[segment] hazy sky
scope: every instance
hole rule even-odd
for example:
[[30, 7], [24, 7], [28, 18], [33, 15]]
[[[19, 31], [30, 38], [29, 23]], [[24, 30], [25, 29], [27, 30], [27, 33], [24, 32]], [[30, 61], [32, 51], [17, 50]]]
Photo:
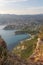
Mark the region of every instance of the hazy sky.
[[0, 14], [43, 14], [43, 0], [0, 0]]

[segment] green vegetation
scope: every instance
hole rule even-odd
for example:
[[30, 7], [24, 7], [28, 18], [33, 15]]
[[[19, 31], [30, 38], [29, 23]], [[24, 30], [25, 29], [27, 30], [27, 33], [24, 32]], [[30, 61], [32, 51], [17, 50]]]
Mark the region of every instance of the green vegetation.
[[34, 35], [38, 33], [39, 33], [39, 27], [35, 26], [30, 27], [32, 26], [26, 26], [15, 32], [16, 36], [18, 34], [30, 34]]
[[14, 53], [20, 56], [20, 57], [25, 59], [29, 57], [33, 52], [36, 47], [37, 40], [37, 36], [34, 37], [34, 38], [30, 40], [26, 40], [21, 43], [15, 48], [14, 47], [13, 53]]
[[43, 38], [43, 26], [40, 26], [38, 38], [39, 36], [42, 40]]
[[19, 30], [21, 31], [17, 31], [16, 30], [15, 35], [24, 34], [29, 34], [29, 33], [33, 35], [33, 34], [37, 34], [38, 32], [39, 31], [35, 31], [27, 30]]

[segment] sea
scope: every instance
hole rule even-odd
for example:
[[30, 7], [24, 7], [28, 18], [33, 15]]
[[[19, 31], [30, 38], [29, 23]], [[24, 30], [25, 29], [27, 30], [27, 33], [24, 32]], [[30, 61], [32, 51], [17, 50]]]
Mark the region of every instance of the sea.
[[7, 47], [8, 50], [12, 50], [14, 47], [20, 43], [20, 41], [22, 41], [26, 39], [29, 39], [31, 37], [29, 35], [31, 34], [25, 34], [15, 35], [15, 32], [18, 30], [4, 30], [2, 29], [6, 26], [0, 25], [0, 35], [6, 43]]

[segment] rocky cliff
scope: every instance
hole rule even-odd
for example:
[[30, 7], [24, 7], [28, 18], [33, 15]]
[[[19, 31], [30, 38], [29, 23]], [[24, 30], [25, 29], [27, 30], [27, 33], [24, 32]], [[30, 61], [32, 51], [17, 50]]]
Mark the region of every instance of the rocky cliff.
[[[8, 51], [7, 52], [7, 47], [5, 42], [0, 36], [0, 65], [43, 65], [43, 62], [39, 61], [35, 62], [33, 60], [34, 58], [31, 58], [27, 60], [25, 60], [14, 54]], [[32, 59], [32, 60], [31, 60], [31, 59]]]

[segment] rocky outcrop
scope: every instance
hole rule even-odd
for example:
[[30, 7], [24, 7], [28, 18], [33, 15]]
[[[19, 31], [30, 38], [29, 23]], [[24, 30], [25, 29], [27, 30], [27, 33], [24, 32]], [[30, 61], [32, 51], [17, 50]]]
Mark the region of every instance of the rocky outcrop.
[[0, 65], [3, 65], [5, 60], [7, 59], [7, 47], [5, 42], [1, 37], [0, 35]]
[[14, 54], [11, 53], [7, 51], [7, 47], [5, 42], [0, 36], [0, 65], [28, 65], [27, 62]]
[[[31, 57], [27, 60], [25, 60], [16, 55], [12, 53], [7, 51], [7, 47], [5, 42], [0, 36], [0, 65], [43, 65], [43, 61], [39, 60], [38, 61], [34, 61], [35, 59], [33, 54], [32, 57]], [[38, 45], [37, 45], [37, 47], [40, 47]], [[37, 58], [36, 57], [36, 59], [37, 59]], [[38, 48], [37, 48], [37, 49], [38, 49]]]
[[7, 48], [6, 43], [0, 36], [0, 46], [4, 48]]
[[29, 61], [29, 64], [32, 65], [43, 65], [43, 39], [42, 41], [39, 37], [37, 43], [36, 48], [33, 53], [27, 61]]
[[4, 65], [28, 65], [28, 63], [26, 62], [27, 61], [22, 59], [18, 56], [14, 55], [11, 53], [9, 53], [8, 57]]

